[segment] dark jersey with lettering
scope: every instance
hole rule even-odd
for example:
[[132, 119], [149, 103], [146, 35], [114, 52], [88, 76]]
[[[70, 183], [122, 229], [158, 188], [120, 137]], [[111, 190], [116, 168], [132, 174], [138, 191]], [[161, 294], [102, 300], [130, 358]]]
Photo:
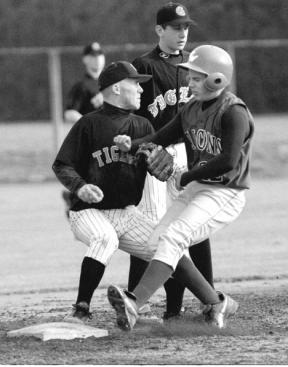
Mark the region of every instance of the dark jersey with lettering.
[[[134, 138], [140, 138], [154, 131], [150, 122], [146, 119], [140, 116], [135, 115], [126, 110], [121, 109], [106, 103], [99, 109], [82, 117], [72, 128], [65, 139], [61, 147], [53, 165], [53, 169], [57, 177], [64, 186], [73, 193], [71, 210], [77, 211], [89, 208], [107, 209], [118, 208], [123, 208], [129, 205], [138, 205], [141, 199], [146, 173], [146, 167], [140, 164], [136, 164], [134, 156], [129, 153], [121, 152], [113, 142], [114, 136], [125, 134]], [[99, 186], [104, 194], [102, 202], [89, 204], [80, 200], [76, 194], [77, 190], [87, 183]]]
[[151, 141], [165, 147], [173, 143], [182, 136], [184, 140], [186, 148], [189, 172], [182, 174], [189, 176], [190, 182], [194, 180], [204, 183], [222, 185], [232, 188], [247, 189], [250, 187], [250, 166], [251, 146], [252, 138], [254, 134], [254, 123], [253, 118], [248, 108], [242, 100], [230, 92], [223, 91], [219, 97], [207, 102], [191, 101], [183, 107], [173, 119], [159, 131], [144, 138], [132, 141], [132, 147], [131, 151], [134, 152], [140, 144], [146, 141]]
[[68, 94], [67, 102], [66, 107], [67, 110], [72, 109], [77, 111], [82, 115], [86, 114], [95, 110], [94, 104], [91, 104], [91, 100], [99, 91], [98, 80], [93, 79], [89, 74], [85, 74], [84, 78], [73, 86]]
[[190, 100], [191, 96], [186, 78], [187, 74], [186, 70], [182, 68], [178, 68], [177, 64], [188, 61], [189, 53], [185, 51], [180, 51], [179, 55], [169, 55], [164, 52], [158, 47], [140, 57], [136, 58], [133, 63], [139, 73], [149, 74], [153, 76], [149, 81], [142, 84], [143, 92], [141, 96], [141, 107], [136, 113], [149, 119], [156, 131], [165, 125], [174, 117], [178, 110], [178, 107], [186, 103]]

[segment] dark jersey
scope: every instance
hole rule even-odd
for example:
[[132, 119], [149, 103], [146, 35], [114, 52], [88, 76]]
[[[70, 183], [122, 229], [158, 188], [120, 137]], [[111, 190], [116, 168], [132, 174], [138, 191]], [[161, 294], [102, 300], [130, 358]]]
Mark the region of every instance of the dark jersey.
[[85, 74], [84, 78], [73, 86], [68, 94], [68, 98], [66, 106], [66, 109], [72, 109], [77, 111], [83, 115], [95, 110], [94, 104], [91, 104], [91, 100], [99, 91], [98, 80], [93, 79], [89, 74]]
[[139, 73], [149, 74], [153, 76], [149, 81], [142, 84], [143, 92], [141, 96], [141, 107], [136, 113], [149, 119], [156, 131], [158, 130], [173, 118], [178, 111], [178, 107], [188, 102], [191, 96], [189, 92], [188, 83], [186, 79], [187, 73], [185, 69], [176, 67], [179, 64], [188, 60], [189, 53], [185, 51], [180, 51], [179, 55], [169, 55], [165, 53], [158, 46], [148, 53], [135, 59], [133, 63]]
[[[146, 119], [140, 116], [136, 116], [129, 111], [118, 108], [104, 102], [104, 105], [99, 109], [82, 117], [72, 128], [65, 139], [53, 165], [53, 169], [60, 182], [69, 190], [74, 193], [72, 201], [71, 209], [76, 211], [89, 208], [107, 209], [116, 208], [123, 208], [129, 205], [138, 205], [141, 199], [146, 173], [146, 167], [140, 164], [136, 164], [134, 156], [129, 153], [121, 152], [113, 142], [113, 138], [117, 135], [125, 134], [135, 138], [140, 138], [154, 131], [150, 122]], [[77, 190], [86, 183], [98, 185], [104, 194], [102, 202], [89, 204], [80, 200], [76, 194]]]

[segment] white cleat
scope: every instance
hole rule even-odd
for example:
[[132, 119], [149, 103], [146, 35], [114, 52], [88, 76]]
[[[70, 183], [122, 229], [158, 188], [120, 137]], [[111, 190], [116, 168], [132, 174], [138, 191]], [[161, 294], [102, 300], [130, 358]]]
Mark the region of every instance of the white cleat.
[[107, 296], [110, 303], [116, 312], [117, 324], [122, 330], [127, 331], [131, 331], [136, 323], [138, 317], [137, 307], [135, 301], [128, 297], [123, 290], [116, 286], [111, 285], [108, 288]]
[[221, 302], [219, 303], [207, 306], [206, 307], [203, 312], [205, 319], [206, 322], [219, 328], [224, 328], [226, 325], [227, 318], [235, 314], [239, 306], [238, 303], [229, 296], [221, 292], [217, 292], [219, 296], [219, 298]]

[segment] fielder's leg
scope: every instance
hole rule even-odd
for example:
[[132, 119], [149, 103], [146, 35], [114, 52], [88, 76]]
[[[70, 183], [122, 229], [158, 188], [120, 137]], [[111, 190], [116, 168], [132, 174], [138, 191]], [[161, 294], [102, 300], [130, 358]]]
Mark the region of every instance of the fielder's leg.
[[74, 310], [73, 317], [82, 321], [85, 321], [91, 317], [89, 310], [92, 297], [102, 278], [107, 264], [115, 251], [118, 247], [118, 238], [113, 226], [107, 218], [101, 211], [94, 209], [88, 209], [77, 212], [70, 211], [70, 216], [71, 228], [76, 238], [88, 246], [88, 249], [82, 263], [77, 298], [76, 302], [73, 306]]

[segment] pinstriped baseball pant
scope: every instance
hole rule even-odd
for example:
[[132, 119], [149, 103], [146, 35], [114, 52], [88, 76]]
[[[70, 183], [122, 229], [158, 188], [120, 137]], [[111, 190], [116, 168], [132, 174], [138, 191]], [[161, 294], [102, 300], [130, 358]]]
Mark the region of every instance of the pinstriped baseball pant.
[[98, 210], [93, 208], [79, 211], [70, 211], [69, 215], [70, 221], [71, 229], [77, 239], [88, 246], [85, 256], [92, 258], [105, 265], [108, 264], [112, 256], [118, 248], [130, 254], [147, 261], [151, 260], [156, 250], [157, 244], [148, 243], [148, 240], [154, 229], [155, 225], [152, 221], [140, 212], [136, 207], [131, 205], [123, 209]]

